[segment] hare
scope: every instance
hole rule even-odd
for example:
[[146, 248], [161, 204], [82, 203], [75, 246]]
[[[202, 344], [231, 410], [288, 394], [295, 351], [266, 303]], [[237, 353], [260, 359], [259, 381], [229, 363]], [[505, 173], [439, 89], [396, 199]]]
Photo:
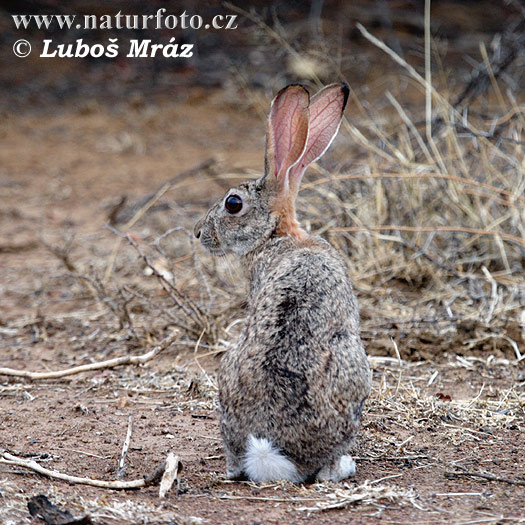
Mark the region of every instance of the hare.
[[227, 476], [231, 479], [249, 479], [260, 482], [284, 480], [298, 483], [317, 479], [339, 481], [355, 474], [355, 463], [349, 453], [358, 429], [364, 403], [370, 392], [370, 372], [367, 357], [360, 338], [358, 307], [344, 261], [330, 244], [321, 238], [307, 234], [300, 226], [295, 216], [295, 200], [305, 169], [325, 152], [338, 132], [349, 91], [347, 84], [337, 83], [325, 87], [310, 99], [308, 91], [300, 85], [290, 85], [279, 92], [272, 102], [267, 128], [265, 171], [261, 177], [230, 189], [195, 226], [195, 235], [210, 253], [220, 255], [229, 252], [241, 257], [249, 275], [248, 317], [239, 340], [222, 358], [218, 378], [222, 436], [225, 444]]

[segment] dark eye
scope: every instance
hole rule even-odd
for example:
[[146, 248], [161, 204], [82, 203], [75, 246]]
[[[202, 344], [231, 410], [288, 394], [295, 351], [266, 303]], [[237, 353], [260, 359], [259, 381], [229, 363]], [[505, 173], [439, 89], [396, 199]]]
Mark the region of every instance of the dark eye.
[[237, 195], [231, 195], [226, 198], [225, 205], [226, 210], [231, 214], [236, 214], [240, 212], [242, 208], [243, 205], [241, 197]]

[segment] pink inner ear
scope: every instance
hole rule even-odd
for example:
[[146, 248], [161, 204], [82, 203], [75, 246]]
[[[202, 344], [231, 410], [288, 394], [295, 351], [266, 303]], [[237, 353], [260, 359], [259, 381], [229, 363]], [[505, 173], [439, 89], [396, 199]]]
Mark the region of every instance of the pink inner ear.
[[286, 175], [290, 167], [294, 165], [303, 153], [308, 134], [308, 109], [309, 97], [307, 91], [300, 86], [290, 86], [277, 95], [273, 103], [269, 119], [268, 136], [268, 151], [269, 161], [273, 175], [284, 184], [287, 185]]
[[290, 186], [293, 191], [297, 192], [303, 175], [306, 168], [312, 163], [323, 155], [335, 137], [339, 128], [342, 117], [342, 113], [346, 104], [346, 93], [347, 87], [340, 84], [335, 84], [326, 87], [313, 96], [309, 108], [310, 117], [309, 134], [307, 144], [304, 152], [298, 163], [289, 172]]

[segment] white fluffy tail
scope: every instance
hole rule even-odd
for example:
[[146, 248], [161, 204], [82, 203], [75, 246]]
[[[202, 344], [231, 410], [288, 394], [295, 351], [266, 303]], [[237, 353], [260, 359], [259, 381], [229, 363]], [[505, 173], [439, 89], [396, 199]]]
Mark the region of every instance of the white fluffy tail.
[[296, 465], [289, 459], [281, 453], [280, 449], [276, 447], [266, 438], [256, 438], [251, 434], [248, 439], [246, 455], [244, 461], [244, 471], [251, 480], [259, 482], [267, 482], [279, 480], [285, 480], [297, 483], [303, 481], [297, 470]]

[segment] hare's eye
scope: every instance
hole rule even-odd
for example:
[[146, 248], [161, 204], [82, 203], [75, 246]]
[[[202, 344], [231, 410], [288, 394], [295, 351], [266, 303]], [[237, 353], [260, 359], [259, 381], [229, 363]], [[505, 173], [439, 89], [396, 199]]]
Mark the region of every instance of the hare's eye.
[[226, 199], [225, 203], [225, 207], [227, 211], [231, 214], [236, 214], [240, 212], [242, 208], [243, 204], [241, 197], [237, 195], [229, 195]]

